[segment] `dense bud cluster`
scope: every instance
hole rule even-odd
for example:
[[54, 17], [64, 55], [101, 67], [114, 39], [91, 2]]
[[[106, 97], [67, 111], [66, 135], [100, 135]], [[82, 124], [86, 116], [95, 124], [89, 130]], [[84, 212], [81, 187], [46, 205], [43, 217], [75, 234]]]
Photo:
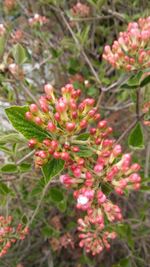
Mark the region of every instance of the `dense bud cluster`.
[[123, 32], [120, 32], [118, 40], [114, 41], [112, 48], [108, 45], [105, 46], [104, 51], [103, 58], [109, 62], [113, 67], [119, 69], [123, 69], [126, 71], [136, 70], [148, 68], [150, 67], [150, 33], [150, 17], [146, 17], [148, 18], [141, 18], [136, 22], [130, 22], [127, 28], [127, 31]]
[[85, 218], [83, 219], [78, 219], [78, 229], [81, 233], [80, 232], [79, 237], [81, 240], [79, 244], [80, 247], [84, 247], [87, 253], [90, 252], [91, 252], [93, 256], [97, 254], [101, 253], [104, 248], [106, 249], [110, 249], [109, 239], [110, 240], [112, 240], [116, 238], [116, 233], [114, 232], [102, 231], [101, 226], [98, 224], [92, 224], [89, 216], [85, 216]]
[[79, 1], [77, 4], [72, 7], [71, 12], [73, 16], [77, 16], [84, 17], [89, 16], [90, 12], [90, 7], [88, 5], [80, 3]]
[[16, 43], [17, 43], [23, 40], [24, 36], [24, 32], [22, 30], [18, 29], [12, 33], [11, 36], [12, 40], [11, 38], [11, 42]]
[[30, 25], [33, 26], [39, 24], [41, 27], [44, 23], [45, 25], [48, 21], [48, 19], [44, 16], [42, 16], [38, 14], [34, 14], [34, 17], [33, 18], [29, 18], [29, 20], [28, 20]]
[[23, 225], [19, 223], [17, 227], [13, 227], [12, 224], [12, 218], [13, 217], [9, 216], [6, 218], [5, 218], [2, 216], [0, 216], [0, 257], [4, 256], [7, 252], [8, 250], [12, 245], [14, 243], [18, 240], [24, 240], [26, 236], [29, 232], [29, 231], [28, 227], [23, 227]]
[[80, 90], [74, 90], [73, 86], [69, 84], [62, 88], [62, 96], [58, 99], [55, 97], [52, 85], [46, 84], [44, 88], [46, 95], [40, 97], [39, 102], [39, 107], [35, 104], [30, 104], [29, 110], [26, 114], [26, 118], [32, 121], [47, 131], [47, 138], [41, 143], [37, 142], [34, 138], [29, 141], [30, 148], [35, 147], [36, 149], [35, 158], [36, 156], [36, 165], [41, 166], [53, 157], [57, 159], [61, 159], [65, 161], [69, 164], [76, 160], [79, 149], [78, 143], [81, 144], [76, 139], [80, 132], [82, 132], [91, 122], [95, 122], [101, 117], [97, 112], [96, 108], [94, 108], [94, 99], [88, 98], [84, 100], [79, 104], [77, 103], [80, 95]]
[[60, 182], [68, 188], [74, 189], [74, 198], [76, 201], [76, 208], [82, 210], [85, 214], [85, 219], [79, 219], [79, 230], [83, 233], [79, 235], [81, 237], [80, 246], [85, 248], [87, 252], [91, 251], [93, 255], [102, 251], [104, 247], [109, 248], [108, 240], [115, 238], [116, 234], [112, 232], [105, 231], [108, 222], [114, 223], [122, 220], [121, 210], [117, 205], [112, 203], [111, 199], [105, 193], [106, 187], [110, 192], [114, 191], [121, 196], [125, 190], [133, 189], [137, 191], [140, 187], [141, 178], [138, 173], [140, 167], [137, 163], [131, 164], [131, 154], [122, 154], [122, 149], [120, 145], [115, 143], [114, 139], [108, 138], [112, 132], [112, 128], [108, 125], [106, 120], [103, 120], [94, 105], [94, 99], [87, 98], [79, 102], [80, 90], [76, 90], [70, 83], [61, 89], [62, 96], [57, 99], [52, 86], [46, 83], [45, 88], [45, 95], [40, 97], [39, 101], [39, 105], [31, 104], [29, 110], [26, 114], [26, 119], [33, 122], [47, 131], [47, 138], [40, 142], [33, 138], [29, 142], [29, 147], [36, 149], [35, 156], [35, 162], [36, 166], [41, 166], [52, 158], [65, 160], [65, 168], [64, 173], [60, 177]]

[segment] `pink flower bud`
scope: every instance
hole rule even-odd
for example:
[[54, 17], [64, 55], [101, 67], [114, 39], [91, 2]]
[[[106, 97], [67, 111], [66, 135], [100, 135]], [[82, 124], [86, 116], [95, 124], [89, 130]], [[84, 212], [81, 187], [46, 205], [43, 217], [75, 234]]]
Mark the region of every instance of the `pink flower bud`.
[[134, 173], [129, 176], [129, 180], [134, 183], [138, 183], [141, 182], [141, 178], [139, 174], [135, 173]]
[[90, 134], [93, 135], [96, 133], [96, 128], [91, 128], [90, 130]]
[[122, 150], [121, 145], [115, 145], [115, 147], [113, 149], [113, 155], [116, 157], [122, 153]]
[[49, 139], [45, 139], [44, 141], [43, 139], [43, 144], [48, 147], [51, 146], [51, 141]]
[[141, 167], [139, 164], [135, 163], [133, 164], [132, 164], [130, 169], [133, 171], [138, 171], [142, 168]]
[[62, 152], [61, 155], [61, 159], [65, 161], [68, 161], [69, 159], [69, 154], [66, 152]]
[[94, 172], [99, 173], [103, 170], [103, 165], [101, 164], [96, 164], [94, 168]]
[[47, 153], [46, 152], [41, 150], [41, 151], [38, 152], [38, 156], [43, 159], [45, 159], [47, 157]]
[[56, 140], [52, 140], [51, 143], [51, 147], [54, 151], [55, 150], [58, 148], [58, 142]]
[[53, 156], [55, 159], [59, 159], [61, 156], [60, 152], [55, 151], [53, 155]]
[[64, 99], [60, 99], [56, 105], [56, 111], [60, 113], [64, 112], [65, 111], [67, 107], [66, 103]]
[[60, 122], [61, 118], [59, 113], [57, 111], [54, 116], [55, 120], [59, 122]]
[[26, 111], [25, 116], [27, 120], [32, 120], [33, 117], [31, 112], [27, 112]]
[[86, 161], [82, 158], [79, 158], [77, 161], [78, 165], [83, 166], [85, 162]]
[[75, 119], [76, 119], [78, 115], [76, 111], [73, 111], [72, 114], [72, 118]]
[[30, 139], [28, 143], [28, 145], [30, 148], [34, 148], [37, 143], [36, 139]]
[[140, 183], [136, 183], [135, 185], [134, 183], [134, 188], [135, 190], [139, 190], [141, 186]]
[[29, 108], [31, 113], [37, 113], [38, 112], [38, 108], [36, 104], [31, 104]]
[[92, 179], [92, 174], [91, 173], [87, 171], [86, 174], [86, 179]]
[[79, 152], [80, 150], [78, 146], [73, 146], [72, 149], [73, 152]]
[[53, 87], [51, 84], [45, 84], [44, 89], [45, 92], [47, 96], [51, 96], [53, 93], [54, 88]]
[[83, 119], [80, 123], [80, 128], [82, 129], [86, 128], [88, 123], [87, 122], [87, 121]]
[[98, 113], [94, 115], [94, 120], [98, 121], [101, 117], [100, 114], [98, 114]]
[[105, 120], [103, 120], [98, 123], [98, 128], [102, 129], [107, 127], [107, 121]]
[[81, 174], [81, 172], [80, 168], [75, 168], [75, 171], [74, 169], [73, 173], [76, 178], [80, 178]]
[[47, 126], [47, 130], [53, 133], [54, 132], [56, 131], [56, 126], [51, 122], [49, 122]]
[[37, 125], [42, 125], [43, 123], [42, 119], [40, 117], [36, 117], [35, 116], [34, 121]]
[[76, 126], [74, 122], [68, 122], [67, 121], [66, 126], [67, 131], [72, 132], [75, 128]]

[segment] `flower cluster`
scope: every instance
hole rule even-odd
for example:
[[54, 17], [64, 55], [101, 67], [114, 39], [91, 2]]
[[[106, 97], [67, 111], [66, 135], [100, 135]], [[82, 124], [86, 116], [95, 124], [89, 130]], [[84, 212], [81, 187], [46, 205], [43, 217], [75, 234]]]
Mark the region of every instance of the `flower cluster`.
[[150, 17], [146, 17], [148, 18], [141, 18], [136, 22], [130, 22], [127, 28], [127, 31], [123, 32], [120, 32], [118, 40], [114, 41], [112, 48], [108, 45], [106, 45], [104, 49], [103, 58], [109, 62], [113, 67], [119, 69], [123, 69], [126, 71], [136, 70], [148, 68], [150, 67], [150, 33]]
[[76, 16], [85, 17], [89, 16], [90, 12], [90, 7], [88, 5], [80, 3], [79, 1], [77, 4], [72, 7], [71, 12], [73, 16]]
[[84, 247], [87, 253], [91, 251], [93, 256], [102, 252], [105, 247], [108, 250], [110, 247], [109, 240], [112, 240], [116, 238], [116, 233], [114, 232], [102, 231], [100, 225], [96, 224], [95, 225], [91, 224], [90, 217], [86, 216], [85, 217], [84, 219], [78, 219], [78, 229], [81, 233], [80, 232], [79, 237], [81, 240], [79, 244], [80, 247]]
[[29, 18], [29, 21], [28, 19], [30, 26], [34, 26], [38, 24], [41, 26], [44, 24], [45, 24], [49, 21], [48, 20], [45, 16], [42, 16], [38, 14], [34, 14], [34, 17], [33, 18]]
[[46, 83], [45, 88], [45, 95], [40, 97], [39, 101], [39, 105], [31, 104], [28, 112], [26, 112], [26, 119], [33, 122], [44, 129], [47, 133], [47, 138], [40, 142], [33, 138], [29, 142], [29, 147], [36, 149], [35, 156], [35, 162], [36, 166], [41, 166], [52, 158], [65, 160], [65, 172], [60, 176], [60, 180], [63, 185], [74, 190], [73, 196], [76, 201], [76, 208], [83, 211], [86, 214], [84, 219], [79, 218], [79, 230], [83, 233], [79, 235], [81, 237], [80, 246], [84, 246], [87, 252], [91, 251], [93, 255], [100, 252], [104, 247], [109, 248], [109, 239], [115, 238], [116, 234], [106, 230], [108, 222], [112, 223], [122, 221], [122, 216], [121, 209], [109, 199], [105, 192], [106, 188], [110, 192], [114, 191], [121, 196], [125, 190], [133, 189], [137, 191], [140, 187], [141, 178], [138, 173], [140, 167], [137, 163], [131, 164], [131, 154], [122, 154], [122, 149], [120, 145], [115, 143], [114, 139], [108, 138], [112, 132], [112, 128], [108, 125], [106, 120], [103, 120], [94, 105], [94, 99], [87, 98], [79, 102], [80, 90], [75, 90], [71, 83], [61, 89], [62, 96], [57, 99], [52, 86]]
[[74, 139], [78, 136], [80, 132], [87, 128], [88, 124], [92, 122], [96, 122], [101, 117], [97, 112], [96, 108], [94, 108], [94, 99], [88, 98], [84, 100], [78, 105], [77, 101], [80, 95], [80, 90], [74, 90], [73, 86], [70, 83], [61, 89], [62, 93], [62, 97], [58, 99], [54, 96], [53, 88], [50, 84], [46, 84], [44, 88], [46, 95], [40, 97], [39, 102], [39, 107], [35, 104], [30, 104], [29, 110], [26, 114], [26, 118], [32, 121], [47, 131], [47, 138], [41, 143], [34, 139], [30, 139], [29, 144], [30, 148], [35, 147], [36, 149], [35, 158], [36, 156], [36, 165], [42, 166], [44, 164], [51, 158], [61, 159], [71, 164], [75, 159], [79, 150], [78, 141]]
[[24, 36], [24, 32], [22, 30], [18, 29], [16, 31], [11, 34], [11, 39], [12, 37], [11, 42], [16, 43], [17, 43], [23, 40]]
[[13, 217], [9, 216], [5, 218], [2, 216], [0, 216], [0, 257], [4, 256], [7, 252], [8, 250], [12, 245], [14, 243], [18, 240], [24, 240], [26, 236], [29, 232], [28, 226], [24, 228], [22, 224], [18, 224], [18, 225], [16, 228], [12, 226], [12, 218]]

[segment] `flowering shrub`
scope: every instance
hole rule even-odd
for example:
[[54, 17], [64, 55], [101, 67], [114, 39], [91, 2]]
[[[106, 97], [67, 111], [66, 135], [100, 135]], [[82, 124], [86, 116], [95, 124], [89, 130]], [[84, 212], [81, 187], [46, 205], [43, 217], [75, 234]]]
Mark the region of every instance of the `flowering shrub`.
[[[149, 85], [150, 81], [149, 68], [149, 35], [150, 18], [141, 18], [142, 10], [138, 0], [134, 4], [134, 9], [129, 1], [123, 3], [119, 2], [89, 0], [80, 2], [52, 0], [27, 1], [5, 0], [1, 8], [3, 21], [0, 25], [0, 85], [1, 94], [0, 103], [2, 124], [0, 138], [0, 195], [1, 205], [0, 228], [0, 265], [16, 267], [37, 266], [83, 267], [88, 266], [98, 267], [101, 265], [110, 267], [139, 266], [147, 267], [149, 243], [149, 215], [147, 202], [149, 198], [149, 160], [150, 156], [149, 131], [149, 116]], [[104, 44], [111, 43], [119, 31], [120, 35], [111, 47]], [[6, 115], [16, 131], [13, 131], [2, 109], [6, 107]], [[137, 22], [130, 22], [124, 32], [124, 25], [136, 18], [139, 18]], [[149, 6], [149, 1], [145, 0], [145, 5]], [[123, 72], [113, 71], [120, 68]], [[103, 57], [110, 65], [103, 62]]]
[[26, 236], [27, 234], [28, 236], [29, 231], [28, 227], [23, 227], [23, 225], [22, 224], [18, 224], [18, 225], [15, 229], [12, 224], [12, 220], [13, 220], [11, 216], [9, 216], [5, 218], [2, 216], [0, 216], [0, 257], [4, 256], [7, 252], [10, 247], [11, 247], [13, 243], [15, 243], [17, 239], [20, 240], [24, 240]]
[[[85, 218], [78, 220], [79, 225], [78, 229], [82, 233], [78, 235], [81, 239], [79, 245], [87, 250], [85, 251], [90, 252], [94, 255], [101, 252], [106, 246], [107, 250], [110, 246], [108, 240], [116, 238], [116, 233], [105, 230], [107, 220], [112, 223], [123, 220], [121, 210], [117, 205], [113, 203], [103, 191], [105, 186], [111, 191], [115, 190], [117, 194], [122, 195], [124, 190], [133, 189], [138, 190], [140, 187], [141, 178], [138, 173], [140, 166], [137, 164], [131, 164], [131, 158], [130, 154], [122, 154], [122, 150], [120, 144], [115, 144], [115, 140], [107, 137], [112, 133], [112, 128], [108, 126], [106, 120], [101, 120], [96, 107], [94, 107], [94, 99], [90, 98], [86, 98], [79, 103], [78, 99], [80, 95], [80, 90], [75, 90], [72, 84], [68, 84], [61, 88], [62, 97], [56, 98], [53, 88], [49, 83], [44, 86], [45, 91], [45, 95], [40, 97], [38, 104], [31, 104], [28, 111], [24, 114], [27, 121], [31, 122], [46, 131], [47, 135], [42, 142], [33, 138], [29, 140], [29, 147], [35, 149], [35, 166], [41, 167], [48, 163], [52, 158], [57, 159], [62, 159], [65, 163], [64, 170], [64, 174], [60, 176], [60, 182], [68, 188], [74, 188], [74, 197], [77, 203], [76, 208], [86, 212]], [[100, 239], [98, 237], [102, 235]]]
[[141, 18], [136, 22], [130, 22], [127, 28], [127, 31], [124, 32], [120, 32], [118, 40], [114, 41], [112, 48], [112, 50], [110, 46], [105, 46], [104, 51], [103, 58], [109, 62], [112, 66], [118, 69], [122, 69], [126, 71], [131, 71], [143, 69], [148, 68], [150, 67], [149, 59], [150, 55], [149, 43], [150, 37], [150, 17], [146, 17], [148, 18]]

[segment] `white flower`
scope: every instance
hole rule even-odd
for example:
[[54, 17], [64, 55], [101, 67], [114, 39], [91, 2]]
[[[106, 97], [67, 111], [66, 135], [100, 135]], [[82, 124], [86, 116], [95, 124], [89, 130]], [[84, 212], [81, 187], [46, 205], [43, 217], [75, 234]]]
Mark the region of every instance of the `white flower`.
[[80, 196], [77, 198], [77, 203], [83, 205], [87, 204], [87, 203], [89, 200], [86, 196], [82, 195], [78, 195]]

